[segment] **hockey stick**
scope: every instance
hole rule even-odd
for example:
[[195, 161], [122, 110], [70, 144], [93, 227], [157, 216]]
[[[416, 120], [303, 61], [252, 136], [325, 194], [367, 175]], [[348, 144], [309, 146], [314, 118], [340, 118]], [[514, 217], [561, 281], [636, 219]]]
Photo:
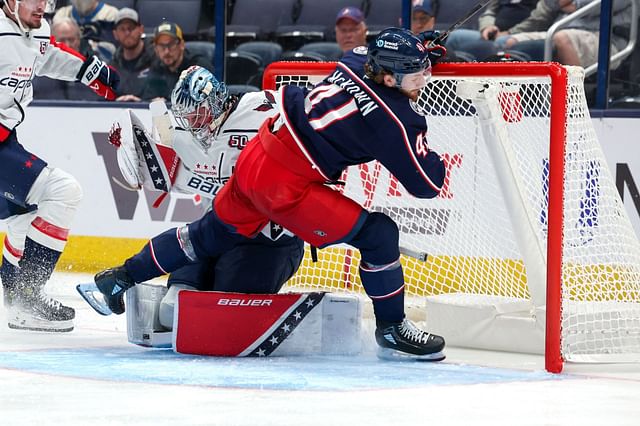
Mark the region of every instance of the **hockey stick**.
[[428, 47], [431, 47], [440, 42], [444, 42], [450, 33], [465, 23], [479, 11], [488, 5], [491, 0], [481, 0], [461, 18], [450, 26], [449, 28], [440, 34], [437, 38], [433, 40], [429, 43]]
[[399, 249], [400, 249], [400, 253], [424, 262], [427, 260], [428, 256], [427, 252], [422, 252], [414, 250], [404, 247], [400, 246]]

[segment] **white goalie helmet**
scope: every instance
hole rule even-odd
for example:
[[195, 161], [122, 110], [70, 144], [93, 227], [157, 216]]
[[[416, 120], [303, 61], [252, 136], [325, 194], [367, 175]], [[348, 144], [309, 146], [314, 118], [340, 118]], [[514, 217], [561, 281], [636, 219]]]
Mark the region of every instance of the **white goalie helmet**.
[[215, 78], [211, 72], [201, 66], [192, 66], [183, 71], [171, 94], [171, 109], [179, 125], [190, 132], [205, 151], [211, 146], [212, 136], [225, 118], [225, 108], [229, 95], [226, 85]]

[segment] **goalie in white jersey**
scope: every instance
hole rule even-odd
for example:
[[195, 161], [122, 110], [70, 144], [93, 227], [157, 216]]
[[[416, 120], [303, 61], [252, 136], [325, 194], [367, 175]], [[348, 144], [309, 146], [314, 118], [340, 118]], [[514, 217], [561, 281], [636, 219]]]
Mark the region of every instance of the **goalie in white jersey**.
[[[71, 331], [73, 327], [74, 310], [45, 295], [43, 290], [64, 248], [73, 216], [82, 196], [80, 185], [73, 177], [60, 169], [49, 167], [46, 162], [25, 149], [18, 141], [17, 128], [25, 118], [25, 108], [33, 99], [32, 80], [36, 75], [69, 81], [79, 81], [106, 99], [115, 100], [114, 88], [119, 80], [116, 73], [96, 57], [86, 58], [62, 44], [58, 44], [50, 34], [50, 28], [44, 17], [44, 12], [52, 12], [55, 7], [55, 0], [5, 0], [0, 11], [0, 165], [0, 219], [6, 219], [7, 228], [0, 271], [9, 326], [13, 328], [46, 331]], [[44, 143], [63, 143], [67, 141], [33, 141]]]
[[[159, 129], [160, 139], [172, 144], [172, 147], [156, 143], [135, 116], [130, 113], [131, 122], [111, 133], [110, 141], [118, 147], [118, 163], [128, 184], [135, 188], [146, 187], [153, 190], [168, 191], [199, 195], [207, 201], [203, 203], [209, 211], [216, 194], [232, 175], [237, 159], [249, 140], [255, 136], [263, 122], [277, 114], [274, 91], [249, 92], [239, 97], [229, 95], [225, 85], [217, 81], [209, 71], [199, 66], [192, 66], [183, 72], [172, 93], [172, 111], [179, 126], [171, 131]], [[169, 291], [160, 305], [159, 320], [164, 327], [171, 328], [173, 319], [173, 307], [178, 289], [185, 289], [260, 294], [275, 294], [297, 270], [304, 255], [304, 242], [276, 224], [271, 223], [255, 238], [241, 237], [243, 241], [231, 250], [213, 258], [200, 256], [195, 253], [188, 237], [181, 238], [191, 256], [192, 263], [173, 272], [168, 279]], [[100, 314], [123, 313], [125, 309], [122, 295], [103, 301], [94, 298], [79, 288], [81, 294]], [[178, 229], [179, 234], [188, 232], [186, 226]], [[159, 258], [157, 263], [160, 273], [163, 261]]]

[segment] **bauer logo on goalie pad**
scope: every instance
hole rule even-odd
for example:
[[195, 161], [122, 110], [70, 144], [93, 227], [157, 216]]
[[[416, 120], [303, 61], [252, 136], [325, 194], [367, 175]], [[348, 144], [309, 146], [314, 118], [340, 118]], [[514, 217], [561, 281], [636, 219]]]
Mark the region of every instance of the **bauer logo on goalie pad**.
[[314, 308], [319, 305], [325, 293], [262, 295], [259, 299], [254, 295], [212, 292], [204, 292], [181, 290], [178, 294], [178, 302], [174, 315], [174, 350], [179, 353], [224, 356], [244, 356], [257, 357], [269, 355], [278, 348]]

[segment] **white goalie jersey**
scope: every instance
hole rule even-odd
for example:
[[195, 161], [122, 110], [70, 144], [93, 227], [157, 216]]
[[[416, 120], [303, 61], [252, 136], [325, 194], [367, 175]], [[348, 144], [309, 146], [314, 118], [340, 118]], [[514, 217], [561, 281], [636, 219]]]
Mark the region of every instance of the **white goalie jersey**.
[[[275, 102], [275, 92], [269, 91], [247, 93], [242, 96], [220, 128], [216, 133], [208, 151], [204, 152], [198, 144], [193, 140], [193, 136], [186, 130], [176, 129], [173, 135], [173, 147], [185, 168], [198, 175], [194, 178], [191, 174], [179, 172], [173, 187], [182, 192], [194, 192], [200, 184], [198, 176], [205, 178], [203, 183], [210, 182], [224, 185], [232, 175], [237, 160], [240, 154], [249, 141], [255, 136], [263, 122], [277, 114]], [[202, 194], [202, 190], [196, 192]]]
[[242, 150], [256, 134], [264, 121], [276, 115], [275, 92], [271, 91], [247, 93], [238, 100], [225, 120], [212, 137], [211, 145], [205, 152], [189, 131], [169, 125], [172, 121], [163, 102], [151, 104], [154, 127], [154, 131], [148, 131], [133, 111], [127, 110], [121, 121], [115, 123], [109, 136], [109, 141], [118, 148], [117, 157], [121, 172], [128, 186], [135, 190], [145, 188], [166, 193], [175, 192], [198, 195], [211, 201], [232, 175], [238, 158]]

